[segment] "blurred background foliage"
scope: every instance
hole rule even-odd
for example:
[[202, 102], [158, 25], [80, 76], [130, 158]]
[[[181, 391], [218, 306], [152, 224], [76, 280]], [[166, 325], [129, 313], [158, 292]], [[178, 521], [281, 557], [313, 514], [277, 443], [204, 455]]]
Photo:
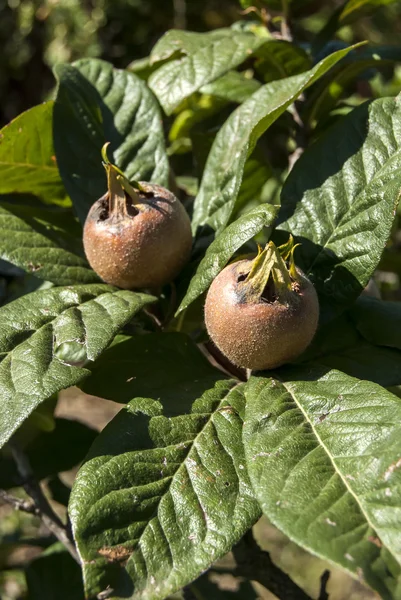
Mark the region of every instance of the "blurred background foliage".
[[[204, 31], [229, 25], [239, 18], [241, 10], [238, 0], [129, 0], [0, 0], [0, 124], [2, 126], [23, 111], [44, 100], [55, 84], [51, 69], [57, 62], [69, 62], [81, 57], [98, 57], [110, 61], [117, 67], [125, 67], [133, 60], [146, 56], [155, 43], [165, 31], [173, 27], [199, 31]], [[401, 27], [401, 17], [396, 3], [375, 12], [373, 16], [344, 27], [338, 32], [338, 37], [347, 43], [367, 39], [374, 43], [398, 43]], [[323, 26], [328, 17], [339, 4], [338, 0], [296, 0], [292, 4], [294, 35], [301, 42], [308, 43]], [[273, 10], [280, 9], [280, 0], [269, 0]], [[401, 75], [396, 78], [396, 87], [401, 84]]]

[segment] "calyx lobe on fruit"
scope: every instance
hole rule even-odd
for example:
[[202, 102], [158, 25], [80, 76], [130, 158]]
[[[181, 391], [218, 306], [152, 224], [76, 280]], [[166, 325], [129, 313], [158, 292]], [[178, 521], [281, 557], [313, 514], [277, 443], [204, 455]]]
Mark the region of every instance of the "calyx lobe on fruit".
[[[295, 266], [294, 257], [294, 251], [298, 244], [295, 245], [291, 235], [289, 241], [285, 244], [277, 248], [273, 242], [269, 242], [263, 251], [259, 248], [258, 254], [251, 264], [251, 267], [246, 277], [239, 281], [237, 288], [239, 296], [243, 298], [246, 303], [257, 303], [263, 301], [277, 301], [283, 304], [288, 304], [294, 301], [294, 294], [298, 287], [300, 279], [299, 274]], [[286, 261], [289, 263], [287, 268]]]

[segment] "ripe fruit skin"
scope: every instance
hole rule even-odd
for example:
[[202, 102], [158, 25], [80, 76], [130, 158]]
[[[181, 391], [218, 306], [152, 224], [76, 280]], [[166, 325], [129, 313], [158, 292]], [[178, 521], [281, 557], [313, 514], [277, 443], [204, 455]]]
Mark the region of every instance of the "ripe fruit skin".
[[109, 212], [109, 192], [94, 203], [87, 217], [84, 228], [84, 247], [87, 258], [94, 271], [107, 283], [125, 289], [156, 288], [173, 280], [180, 271], [189, 258], [192, 245], [192, 237], [190, 220], [186, 211], [182, 204], [171, 192], [161, 186], [139, 181], [141, 191], [137, 192], [139, 199], [137, 204], [127, 201], [125, 215], [120, 211]]
[[318, 325], [319, 307], [317, 295], [314, 287], [300, 269], [296, 269], [298, 278], [288, 303], [281, 303], [276, 299], [272, 301], [261, 299], [257, 302], [248, 302], [241, 281], [250, 270], [253, 260], [242, 260], [226, 267], [214, 280], [207, 295], [205, 306], [205, 320], [208, 333], [215, 344], [231, 362], [238, 366], [254, 370], [273, 369], [296, 358], [304, 351], [312, 340]]

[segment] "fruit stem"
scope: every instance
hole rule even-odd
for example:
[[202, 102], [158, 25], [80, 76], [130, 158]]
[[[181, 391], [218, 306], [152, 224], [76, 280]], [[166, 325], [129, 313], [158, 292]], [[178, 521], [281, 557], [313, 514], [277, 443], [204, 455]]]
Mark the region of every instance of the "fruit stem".
[[119, 180], [119, 176], [116, 171], [112, 167], [114, 166], [109, 163], [104, 165], [107, 173], [107, 180], [109, 199], [109, 216], [113, 215], [116, 217], [122, 217], [127, 216], [127, 207], [125, 191]]
[[109, 198], [109, 214], [111, 215], [123, 217], [128, 215], [126, 194], [128, 194], [133, 204], [138, 211], [142, 211], [142, 205], [140, 197], [137, 190], [144, 191], [143, 187], [137, 182], [129, 182], [121, 170], [115, 165], [110, 162], [107, 155], [107, 149], [110, 143], [108, 141], [102, 148], [101, 152], [104, 166], [107, 174], [107, 179]]

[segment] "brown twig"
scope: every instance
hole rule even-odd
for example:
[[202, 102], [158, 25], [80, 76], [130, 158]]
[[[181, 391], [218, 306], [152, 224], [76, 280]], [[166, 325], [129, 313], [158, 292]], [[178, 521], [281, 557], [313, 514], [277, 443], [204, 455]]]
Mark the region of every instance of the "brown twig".
[[12, 506], [16, 510], [39, 516], [38, 515], [38, 510], [33, 502], [20, 499], [8, 493], [7, 491], [0, 489], [0, 500]]
[[174, 8], [174, 28], [179, 29], [185, 30], [187, 23], [186, 13], [187, 11], [186, 0], [173, 0]]
[[233, 553], [237, 564], [237, 567], [232, 575], [237, 576], [241, 576], [258, 582], [282, 600], [311, 600], [310, 596], [305, 593], [291, 578], [273, 563], [268, 552], [263, 551], [256, 542], [251, 531], [251, 529], [233, 549]]
[[6, 492], [2, 492], [1, 498], [11, 504], [16, 508], [37, 515], [43, 523], [65, 547], [74, 559], [80, 564], [80, 560], [74, 544], [67, 534], [67, 529], [53, 510], [45, 496], [39, 484], [36, 480], [34, 476], [28, 459], [21, 449], [15, 444], [9, 444], [24, 488], [28, 495], [32, 498], [33, 502], [19, 501], [11, 496]]
[[296, 127], [295, 140], [296, 144], [296, 148], [289, 158], [289, 173], [297, 161], [303, 153], [307, 146], [309, 142], [309, 128], [304, 122], [302, 118], [300, 113], [300, 109], [302, 105], [305, 101], [305, 96], [302, 94], [296, 102], [292, 106], [292, 114]]

